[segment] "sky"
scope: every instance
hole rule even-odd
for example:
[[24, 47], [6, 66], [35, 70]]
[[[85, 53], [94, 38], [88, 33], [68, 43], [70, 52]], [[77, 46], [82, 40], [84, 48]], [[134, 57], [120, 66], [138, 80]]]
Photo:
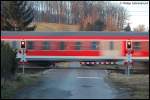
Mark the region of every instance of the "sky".
[[127, 20], [127, 24], [129, 21], [132, 30], [140, 24], [146, 25], [145, 26], [145, 28], [149, 28], [149, 1], [113, 1], [111, 2], [116, 3], [124, 7], [128, 12], [129, 16], [130, 16], [128, 22]]

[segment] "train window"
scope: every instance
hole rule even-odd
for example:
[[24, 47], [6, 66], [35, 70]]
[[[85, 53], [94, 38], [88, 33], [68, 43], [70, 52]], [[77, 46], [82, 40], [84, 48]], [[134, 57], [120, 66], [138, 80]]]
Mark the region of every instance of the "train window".
[[92, 41], [91, 49], [93, 50], [97, 50], [98, 48], [98, 42], [94, 41], [93, 43]]
[[43, 49], [46, 50], [50, 49], [50, 45], [49, 41], [44, 41], [43, 44]]
[[110, 43], [109, 49], [112, 50], [114, 49], [114, 42], [112, 40]]
[[75, 47], [76, 50], [80, 50], [81, 48], [81, 42], [76, 42]]
[[34, 46], [33, 41], [27, 41], [27, 49], [34, 49]]
[[65, 48], [65, 42], [61, 41], [63, 42], [60, 42], [60, 50], [64, 50]]
[[139, 42], [133, 42], [133, 49], [136, 50], [140, 50], [141, 48], [141, 43]]
[[12, 48], [17, 48], [17, 43], [18, 42], [14, 41], [12, 43]]

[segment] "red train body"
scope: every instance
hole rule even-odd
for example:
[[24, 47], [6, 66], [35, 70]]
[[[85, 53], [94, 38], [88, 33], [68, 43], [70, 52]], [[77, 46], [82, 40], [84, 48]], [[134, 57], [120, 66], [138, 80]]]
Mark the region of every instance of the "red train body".
[[[132, 58], [135, 60], [149, 60], [149, 33], [147, 32], [93, 32], [95, 31], [89, 32], [38, 32], [11, 32], [3, 31], [2, 33], [1, 40], [6, 41], [10, 41], [10, 42], [14, 41], [18, 41], [17, 44], [19, 50], [20, 48], [20, 41], [26, 41], [26, 48], [27, 52], [26, 55], [28, 60], [54, 60], [58, 61], [63, 60], [61, 61], [70, 60], [78, 60], [83, 61], [83, 60], [87, 61], [92, 60], [100, 60], [104, 59], [109, 60], [125, 60], [126, 58], [126, 42], [128, 41], [132, 41], [132, 48], [134, 52], [132, 54]], [[19, 55], [18, 53], [18, 57], [20, 57]]]

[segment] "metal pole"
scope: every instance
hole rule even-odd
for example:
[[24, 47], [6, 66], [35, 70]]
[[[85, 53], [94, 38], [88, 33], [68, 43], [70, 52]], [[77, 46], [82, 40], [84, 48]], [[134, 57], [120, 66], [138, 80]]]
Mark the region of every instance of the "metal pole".
[[23, 62], [23, 75], [24, 73], [24, 60]]
[[[125, 74], [127, 74], [127, 68], [125, 68]], [[126, 65], [126, 67], [127, 67], [127, 66]]]
[[[23, 60], [23, 75], [24, 73], [24, 58]], [[24, 48], [23, 50], [23, 57], [24, 55]]]
[[127, 73], [128, 77], [130, 74], [130, 67], [129, 69], [130, 65], [128, 62]]
[[130, 73], [131, 63], [130, 65], [131, 61], [131, 51], [128, 51], [127, 60], [128, 64], [127, 62], [128, 66], [127, 64], [127, 74], [129, 77]]
[[[127, 53], [127, 74], [129, 77], [129, 53]], [[129, 51], [128, 50], [128, 52], [129, 52]]]
[[125, 74], [128, 75], [129, 75], [129, 65], [127, 61], [127, 65], [125, 70]]

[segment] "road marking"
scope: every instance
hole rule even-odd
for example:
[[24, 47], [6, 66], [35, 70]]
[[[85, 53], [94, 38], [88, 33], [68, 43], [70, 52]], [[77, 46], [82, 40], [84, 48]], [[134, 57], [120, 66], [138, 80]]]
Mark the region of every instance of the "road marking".
[[78, 78], [83, 78], [94, 79], [101, 79], [98, 77], [75, 77]]

